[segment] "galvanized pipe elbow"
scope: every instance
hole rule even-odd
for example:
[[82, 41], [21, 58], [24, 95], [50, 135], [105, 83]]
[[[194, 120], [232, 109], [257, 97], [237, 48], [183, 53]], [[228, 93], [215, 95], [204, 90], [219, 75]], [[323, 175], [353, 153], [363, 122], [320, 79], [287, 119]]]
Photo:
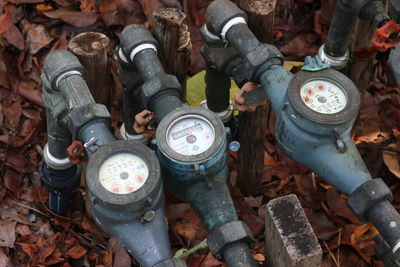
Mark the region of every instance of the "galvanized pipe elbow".
[[206, 21], [207, 29], [213, 34], [217, 35], [225, 42], [231, 44], [238, 53], [245, 61], [245, 66], [246, 78], [250, 81], [258, 83], [262, 72], [275, 65], [283, 65], [283, 56], [275, 46], [267, 44], [260, 43], [253, 33], [249, 29], [246, 22], [247, 18], [245, 12], [240, 9], [232, 2], [228, 0], [216, 0], [209, 5], [206, 12]]

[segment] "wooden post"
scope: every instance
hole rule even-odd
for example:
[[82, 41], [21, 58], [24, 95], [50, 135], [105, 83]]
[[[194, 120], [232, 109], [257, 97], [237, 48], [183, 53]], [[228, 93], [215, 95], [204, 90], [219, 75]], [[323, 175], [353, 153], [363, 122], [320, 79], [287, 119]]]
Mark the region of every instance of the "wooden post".
[[[269, 115], [271, 108], [269, 102], [267, 105], [259, 107], [253, 112], [242, 112], [239, 116], [239, 142], [241, 146], [238, 152], [238, 175], [237, 182], [239, 187], [244, 194], [261, 194], [261, 189], [260, 182], [263, 174], [264, 164], [264, 148], [263, 144], [265, 139], [265, 130], [267, 126]], [[273, 44], [274, 14], [276, 0], [239, 0], [239, 6], [248, 14], [248, 25], [260, 42]]]
[[153, 17], [151, 29], [153, 35], [159, 43], [160, 45], [159, 57], [167, 73], [175, 75], [182, 86], [182, 90], [183, 100], [186, 100], [186, 88], [187, 70], [189, 65], [190, 53], [192, 46], [190, 38], [190, 32], [188, 31], [188, 27], [184, 22], [186, 15], [177, 9], [173, 8], [160, 8], [153, 13]]
[[322, 258], [322, 250], [300, 203], [295, 195], [291, 194], [283, 197], [276, 198], [268, 202], [266, 209], [265, 228], [265, 240], [266, 258], [267, 266], [276, 267], [308, 267], [321, 266]]
[[94, 32], [84, 32], [71, 39], [68, 45], [68, 49], [76, 56], [77, 56], [81, 63], [85, 68], [86, 73], [85, 78], [88, 86], [93, 97], [97, 103], [101, 103], [106, 105], [110, 105], [111, 77], [111, 65], [108, 59], [109, 45], [109, 39], [105, 34]]
[[360, 60], [360, 59], [356, 57], [356, 52], [368, 47], [372, 47], [371, 41], [375, 33], [376, 29], [372, 21], [366, 20], [360, 20], [358, 19], [355, 25], [352, 36], [352, 41], [350, 51], [351, 51], [352, 59], [349, 64], [350, 72], [349, 76], [353, 81], [356, 85], [359, 90], [363, 96], [363, 93], [367, 87], [371, 77], [372, 73], [373, 66], [375, 61], [376, 53], [371, 54], [368, 58]]

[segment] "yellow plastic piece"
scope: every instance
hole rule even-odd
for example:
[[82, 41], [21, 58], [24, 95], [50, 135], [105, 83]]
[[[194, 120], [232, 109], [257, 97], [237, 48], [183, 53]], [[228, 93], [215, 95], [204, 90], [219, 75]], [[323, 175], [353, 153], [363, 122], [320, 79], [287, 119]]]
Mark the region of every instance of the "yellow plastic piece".
[[[203, 70], [193, 76], [187, 80], [187, 96], [186, 96], [188, 104], [192, 106], [198, 106], [205, 98], [205, 80], [204, 82], [205, 71]], [[283, 67], [290, 70], [294, 67], [298, 67], [303, 66], [303, 62], [291, 61], [285, 61]], [[231, 84], [230, 97], [233, 104], [234, 102], [233, 98], [235, 94], [240, 90], [237, 86], [235, 82], [231, 79]]]

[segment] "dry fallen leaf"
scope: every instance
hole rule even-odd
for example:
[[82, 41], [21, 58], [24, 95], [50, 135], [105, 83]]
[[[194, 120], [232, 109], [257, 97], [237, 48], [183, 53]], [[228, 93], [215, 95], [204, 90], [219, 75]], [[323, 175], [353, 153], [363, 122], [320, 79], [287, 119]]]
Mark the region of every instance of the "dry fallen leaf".
[[31, 55], [35, 54], [41, 49], [50, 43], [54, 38], [50, 37], [45, 26], [41, 24], [37, 25], [33, 24], [31, 28], [28, 30], [27, 35], [27, 43], [29, 46], [29, 51]]
[[[400, 178], [400, 167], [399, 160], [400, 156], [398, 152], [387, 150], [382, 150], [383, 161], [390, 171], [391, 172], [397, 177]], [[395, 144], [392, 144], [388, 145], [388, 148], [391, 148], [395, 149], [396, 147], [396, 145]]]
[[87, 253], [87, 249], [78, 244], [74, 246], [66, 252], [66, 255], [74, 259], [78, 259], [82, 257]]
[[15, 230], [16, 222], [15, 222], [11, 220], [1, 220], [0, 223], [0, 247], [7, 247], [11, 248], [14, 247], [15, 238]]
[[8, 267], [12, 267], [13, 266], [10, 261], [9, 257], [5, 254], [2, 248], [0, 248], [0, 266]]
[[182, 236], [189, 242], [193, 240], [196, 236], [196, 232], [198, 229], [197, 225], [188, 222], [186, 223], [182, 223], [178, 221], [177, 221], [173, 223], [172, 226], [178, 234]]
[[4, 176], [4, 183], [7, 189], [11, 191], [12, 192], [14, 196], [18, 198], [20, 195], [21, 190], [22, 180], [23, 175], [8, 167]]
[[362, 223], [358, 218], [355, 213], [351, 210], [347, 203], [347, 201], [343, 198], [341, 196], [337, 190], [335, 188], [331, 187], [332, 188], [329, 188], [326, 195], [329, 208], [332, 211], [337, 215], [343, 217], [356, 224], [362, 224]]
[[0, 16], [0, 34], [4, 34], [3, 33], [8, 31], [13, 24], [12, 16], [11, 13], [7, 12], [1, 15]]
[[59, 9], [52, 11], [44, 12], [43, 14], [48, 17], [54, 19], [60, 19], [65, 22], [75, 26], [80, 27], [89, 26], [95, 23], [98, 17], [99, 16], [95, 13], [90, 11], [73, 11], [66, 8], [59, 8]]
[[7, 32], [3, 33], [3, 35], [2, 35], [8, 42], [9, 43], [14, 46], [20, 50], [24, 50], [25, 46], [25, 43], [24, 38], [20, 31], [15, 25], [11, 25], [11, 26]]

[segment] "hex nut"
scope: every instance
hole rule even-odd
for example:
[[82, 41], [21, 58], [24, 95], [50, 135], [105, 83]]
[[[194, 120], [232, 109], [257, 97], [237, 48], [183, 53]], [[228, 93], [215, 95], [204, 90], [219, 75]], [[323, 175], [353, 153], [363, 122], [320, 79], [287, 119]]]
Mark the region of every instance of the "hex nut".
[[250, 81], [258, 83], [259, 82], [255, 74], [262, 65], [273, 59], [277, 59], [282, 62], [281, 65], [283, 64], [283, 57], [279, 50], [274, 46], [268, 44], [260, 43], [255, 49], [246, 54], [245, 61], [245, 69], [246, 78]]
[[179, 91], [180, 91], [180, 84], [176, 77], [172, 75], [164, 74], [166, 75], [161, 75], [154, 78], [143, 83], [141, 87], [141, 91], [143, 103], [149, 104], [151, 98], [159, 92], [163, 90], [170, 89], [175, 89]]
[[79, 129], [89, 122], [98, 119], [104, 119], [110, 121], [111, 117], [108, 110], [105, 105], [94, 103], [77, 108], [70, 111], [68, 118], [67, 125], [70, 130], [72, 135], [75, 136], [79, 131]]
[[368, 181], [363, 184], [354, 191], [350, 196], [348, 200], [349, 205], [360, 219], [366, 221], [365, 214], [367, 210], [373, 206], [378, 202], [386, 199], [391, 202], [393, 199], [392, 193], [388, 187], [381, 178], [377, 178]]
[[220, 226], [212, 230], [209, 236], [207, 241], [209, 248], [212, 253], [217, 259], [222, 260], [222, 252], [226, 246], [235, 242], [241, 242], [249, 244], [250, 247], [253, 247], [255, 245], [255, 241], [248, 227], [244, 222], [240, 221], [231, 221]]

